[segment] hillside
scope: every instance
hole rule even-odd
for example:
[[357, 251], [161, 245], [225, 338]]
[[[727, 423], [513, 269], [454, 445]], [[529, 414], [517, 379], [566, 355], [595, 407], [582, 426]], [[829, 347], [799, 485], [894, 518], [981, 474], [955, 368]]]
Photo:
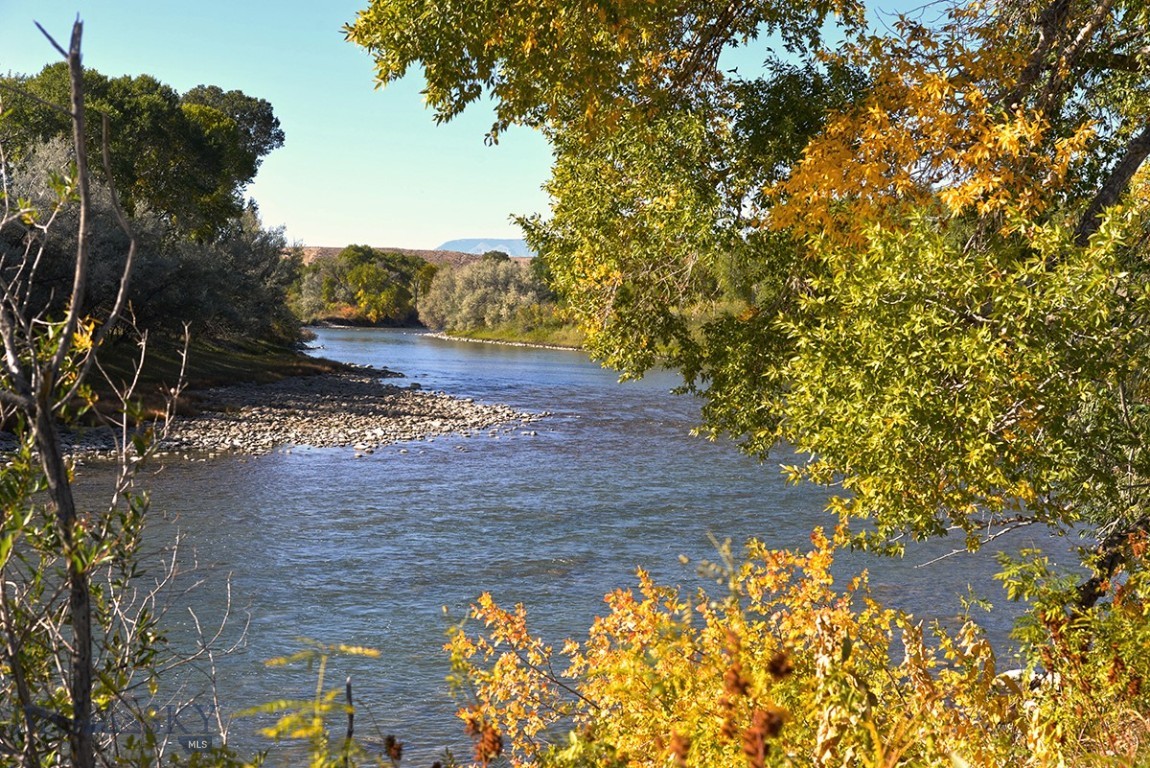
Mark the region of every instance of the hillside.
[[[475, 261], [481, 258], [480, 254], [451, 250], [436, 249], [432, 250], [408, 249], [385, 247], [379, 247], [377, 250], [419, 257], [430, 263], [440, 267], [445, 266], [457, 266]], [[301, 248], [304, 264], [310, 264], [319, 259], [327, 259], [336, 257], [343, 249], [343, 247], [305, 246]], [[528, 261], [529, 257], [512, 257], [516, 261]]]

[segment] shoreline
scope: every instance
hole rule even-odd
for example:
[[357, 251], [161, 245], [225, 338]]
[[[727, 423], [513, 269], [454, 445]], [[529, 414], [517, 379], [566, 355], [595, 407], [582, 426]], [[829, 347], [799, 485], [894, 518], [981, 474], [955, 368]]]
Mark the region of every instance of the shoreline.
[[444, 331], [435, 331], [428, 329], [424, 326], [378, 326], [336, 322], [331, 319], [313, 323], [304, 328], [316, 328], [347, 329], [351, 330], [369, 328], [389, 327], [395, 330], [408, 330], [417, 332], [432, 338], [448, 341], [455, 341], [475, 343], [565, 351], [586, 352], [582, 347], [508, 340], [475, 338], [464, 336], [453, 336]]
[[[154, 428], [161, 436], [155, 454], [160, 457], [177, 455], [263, 455], [279, 449], [307, 446], [315, 448], [352, 448], [357, 456], [371, 453], [383, 446], [453, 435], [467, 437], [486, 430], [526, 428], [549, 414], [520, 412], [508, 406], [482, 404], [467, 398], [422, 389], [417, 382], [402, 387], [390, 382], [403, 377], [403, 373], [362, 366], [348, 366], [345, 370], [286, 378], [267, 384], [241, 384], [191, 392], [201, 412], [194, 416], [176, 416]], [[70, 454], [83, 457], [116, 456], [116, 444], [108, 428], [62, 431], [61, 438]]]
[[448, 341], [454, 341], [520, 347], [577, 352], [584, 353], [583, 348], [538, 343], [488, 339], [453, 336], [441, 331], [427, 331], [426, 335], [430, 337]]

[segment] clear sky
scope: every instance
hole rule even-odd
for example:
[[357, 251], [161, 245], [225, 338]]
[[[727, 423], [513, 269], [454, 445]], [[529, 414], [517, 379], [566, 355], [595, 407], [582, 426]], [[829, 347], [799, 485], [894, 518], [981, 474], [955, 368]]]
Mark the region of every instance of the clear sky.
[[286, 134], [286, 144], [266, 158], [249, 193], [258, 203], [265, 226], [284, 226], [289, 241], [308, 245], [341, 246], [352, 243], [431, 249], [449, 239], [520, 237], [509, 215], [547, 212], [547, 198], [540, 188], [549, 173], [552, 154], [540, 135], [519, 128], [504, 135], [496, 147], [485, 147], [482, 139], [491, 122], [490, 111], [477, 110], [437, 127], [419, 92], [423, 82], [414, 74], [382, 91], [375, 90], [370, 56], [344, 40], [341, 29], [368, 0], [0, 0], [0, 72], [35, 73], [59, 56], [34, 26], [36, 20], [65, 47], [76, 15], [84, 21], [84, 64], [109, 76], [149, 74], [182, 92], [202, 83], [240, 91], [270, 101]]

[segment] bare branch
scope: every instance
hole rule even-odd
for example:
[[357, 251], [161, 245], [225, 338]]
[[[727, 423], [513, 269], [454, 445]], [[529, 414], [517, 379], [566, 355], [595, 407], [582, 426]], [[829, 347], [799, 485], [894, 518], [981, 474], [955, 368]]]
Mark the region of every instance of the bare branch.
[[74, 25], [68, 59], [72, 93], [73, 132], [79, 201], [78, 239], [72, 289], [67, 314], [61, 332], [61, 337], [48, 374], [53, 381], [62, 369], [66, 357], [72, 348], [72, 338], [78, 324], [87, 285], [91, 208], [90, 175], [87, 156], [83, 72], [80, 50], [82, 24], [78, 19]]
[[[66, 59], [69, 57], [69, 53], [64, 50], [56, 41], [51, 34], [47, 32], [39, 22], [34, 22], [35, 25], [52, 46], [59, 52], [62, 57]], [[75, 24], [79, 24], [78, 18]]]
[[64, 107], [39, 97], [20, 88], [0, 81], [0, 89], [6, 90], [22, 97], [36, 102], [45, 107], [72, 118], [72, 113]]
[[[114, 184], [109, 184], [111, 206], [118, 225], [128, 238], [129, 242], [127, 255], [121, 272], [119, 286], [114, 305], [97, 334], [83, 363], [75, 384], [57, 404], [57, 408], [62, 408], [77, 392], [91, 368], [95, 356], [105, 341], [108, 335], [118, 322], [127, 300], [128, 291], [138, 247], [138, 241], [118, 198]], [[106, 115], [102, 115], [102, 157], [104, 169], [108, 179], [112, 178], [108, 135], [109, 123]]]
[[[979, 539], [979, 545], [984, 546], [1014, 531], [1028, 527], [1039, 522], [1029, 518], [1020, 518], [1002, 523], [1003, 527], [997, 531], [988, 531], [986, 535]], [[961, 547], [919, 564], [915, 568], [924, 568], [958, 555], [970, 554], [972, 550], [966, 547]]]

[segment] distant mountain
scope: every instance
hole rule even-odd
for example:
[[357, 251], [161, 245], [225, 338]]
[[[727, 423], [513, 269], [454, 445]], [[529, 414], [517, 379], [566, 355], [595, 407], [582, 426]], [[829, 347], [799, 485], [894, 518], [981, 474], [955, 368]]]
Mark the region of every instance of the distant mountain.
[[455, 239], [442, 244], [437, 250], [446, 251], [455, 251], [479, 255], [491, 251], [501, 251], [513, 257], [521, 257], [528, 258], [534, 255], [523, 239], [476, 238]]

